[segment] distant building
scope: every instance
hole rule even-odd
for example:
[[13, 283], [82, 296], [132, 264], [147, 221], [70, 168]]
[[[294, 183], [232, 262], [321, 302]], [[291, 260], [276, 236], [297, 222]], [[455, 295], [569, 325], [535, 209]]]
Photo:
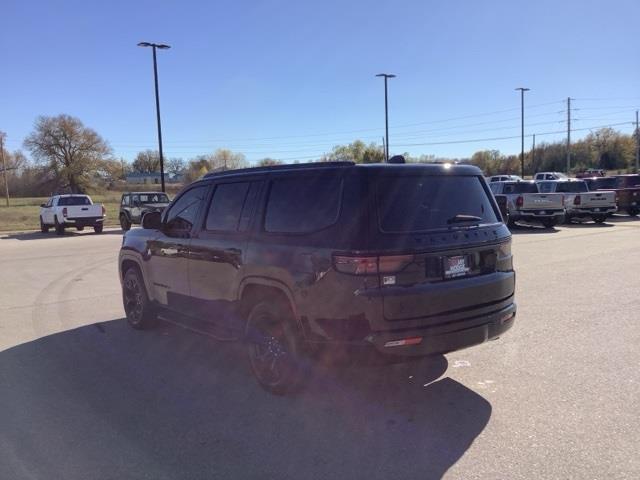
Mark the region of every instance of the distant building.
[[161, 177], [160, 173], [146, 173], [134, 172], [126, 175], [125, 179], [127, 183], [136, 184], [161, 184]]

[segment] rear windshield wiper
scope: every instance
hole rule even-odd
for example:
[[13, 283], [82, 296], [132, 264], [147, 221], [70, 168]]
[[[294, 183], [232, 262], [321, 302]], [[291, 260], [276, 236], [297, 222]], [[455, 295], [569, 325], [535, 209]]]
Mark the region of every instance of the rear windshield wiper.
[[478, 222], [482, 221], [482, 217], [477, 216], [473, 215], [460, 214], [456, 214], [456, 215], [448, 219], [447, 222], [448, 224], [466, 222]]

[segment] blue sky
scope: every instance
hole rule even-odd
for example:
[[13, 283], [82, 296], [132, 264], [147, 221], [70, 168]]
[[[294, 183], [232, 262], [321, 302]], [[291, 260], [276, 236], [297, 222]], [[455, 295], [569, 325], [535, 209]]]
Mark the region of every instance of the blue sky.
[[4, 0], [0, 33], [0, 130], [7, 132], [9, 150], [20, 148], [37, 115], [72, 114], [100, 133], [111, 144], [115, 155], [131, 160], [140, 149], [157, 148], [151, 50], [135, 47], [139, 41], [165, 42], [173, 48], [158, 53], [165, 156], [187, 158], [223, 147], [244, 153], [250, 161], [266, 157], [303, 161], [330, 150], [332, 146], [359, 138], [381, 144], [384, 127], [383, 83], [373, 75], [384, 70], [399, 75], [390, 82], [390, 153], [433, 154], [443, 156], [466, 156], [480, 149], [498, 149], [506, 153], [519, 153], [520, 145], [519, 137], [519, 93], [513, 89], [521, 85], [532, 89], [526, 95], [527, 134], [538, 133], [537, 142], [563, 139], [565, 134], [542, 134], [566, 129], [566, 96], [574, 97], [575, 139], [596, 126], [626, 123], [616, 127], [630, 133], [635, 109], [640, 106], [640, 62], [637, 35], [640, 1], [603, 1], [373, 1], [111, 1], [107, 2]]

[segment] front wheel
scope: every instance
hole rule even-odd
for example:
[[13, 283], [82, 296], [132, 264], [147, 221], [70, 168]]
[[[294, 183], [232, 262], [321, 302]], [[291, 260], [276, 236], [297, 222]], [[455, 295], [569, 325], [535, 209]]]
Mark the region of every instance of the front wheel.
[[606, 219], [606, 215], [598, 215], [593, 217], [594, 222], [598, 224], [602, 224]]
[[127, 320], [131, 327], [137, 329], [144, 329], [153, 326], [156, 320], [156, 315], [153, 306], [148, 297], [142, 276], [137, 268], [133, 267], [126, 271], [123, 281], [123, 302]]
[[103, 229], [103, 225], [102, 224], [98, 224], [93, 227], [96, 234], [98, 234], [102, 233]]
[[629, 208], [628, 211], [627, 211], [630, 216], [637, 216], [639, 212], [640, 214], [640, 209], [633, 207], [631, 208]]
[[84, 229], [84, 227], [83, 226], [80, 226], [76, 227], [76, 230], [79, 231], [83, 231]]
[[260, 385], [266, 390], [275, 394], [282, 395], [295, 392], [302, 387], [309, 360], [302, 355], [302, 340], [289, 308], [276, 304], [262, 301], [252, 308], [247, 321], [247, 351], [252, 372]]
[[40, 217], [40, 231], [43, 233], [48, 233], [49, 229], [49, 226], [44, 223], [42, 217]]

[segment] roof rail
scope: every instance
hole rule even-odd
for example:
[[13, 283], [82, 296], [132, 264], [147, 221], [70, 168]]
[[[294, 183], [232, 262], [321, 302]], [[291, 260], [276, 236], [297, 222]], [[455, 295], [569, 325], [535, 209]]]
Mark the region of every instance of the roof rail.
[[238, 169], [231, 169], [227, 170], [210, 172], [204, 175], [202, 178], [216, 178], [222, 176], [243, 173], [265, 172], [283, 170], [302, 170], [311, 168], [334, 167], [346, 167], [355, 165], [355, 163], [351, 161], [331, 161], [329, 162], [316, 162], [301, 164], [287, 164], [273, 165], [258, 167], [253, 167]]

